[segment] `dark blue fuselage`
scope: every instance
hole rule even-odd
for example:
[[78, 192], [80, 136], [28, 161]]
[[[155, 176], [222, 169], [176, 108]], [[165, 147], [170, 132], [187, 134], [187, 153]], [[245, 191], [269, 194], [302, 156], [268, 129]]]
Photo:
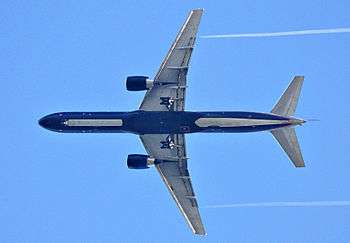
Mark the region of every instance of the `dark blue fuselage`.
[[[249, 112], [243, 112], [239, 111], [233, 112], [167, 112], [145, 111], [138, 110], [130, 112], [64, 112], [51, 114], [40, 119], [39, 124], [45, 128], [56, 132], [77, 133], [121, 133], [125, 132], [139, 134], [177, 134], [201, 132], [225, 132], [229, 133], [252, 132], [274, 129], [291, 125], [293, 120], [290, 118], [267, 113]], [[226, 120], [220, 118], [227, 118], [235, 121], [235, 125], [225, 125], [209, 124], [199, 125], [198, 121], [217, 120]]]

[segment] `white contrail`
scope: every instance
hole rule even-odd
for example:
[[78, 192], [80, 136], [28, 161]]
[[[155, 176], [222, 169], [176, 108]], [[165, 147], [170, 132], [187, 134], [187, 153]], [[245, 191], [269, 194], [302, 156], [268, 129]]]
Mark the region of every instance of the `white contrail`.
[[234, 38], [255, 37], [277, 37], [286, 36], [307, 35], [327, 34], [344, 33], [350, 33], [350, 28], [334, 28], [332, 29], [318, 29], [302, 30], [296, 31], [276, 32], [255, 33], [248, 33], [232, 34], [212, 35], [206, 35], [200, 37], [202, 38]]
[[305, 201], [303, 202], [272, 202], [250, 203], [242, 203], [230, 204], [212, 205], [201, 207], [204, 208], [225, 208], [246, 207], [341, 207], [350, 206], [350, 201]]

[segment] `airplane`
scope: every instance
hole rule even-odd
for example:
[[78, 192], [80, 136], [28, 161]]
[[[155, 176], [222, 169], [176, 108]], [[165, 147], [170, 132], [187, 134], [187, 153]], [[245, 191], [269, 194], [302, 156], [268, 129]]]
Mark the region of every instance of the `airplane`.
[[185, 134], [196, 133], [238, 133], [247, 132], [270, 131], [296, 167], [304, 167], [304, 162], [294, 127], [303, 124], [305, 120], [294, 117], [304, 77], [296, 75], [277, 103], [269, 113], [238, 111], [194, 112], [185, 110], [185, 102], [187, 83], [187, 76], [191, 55], [194, 49], [197, 31], [203, 11], [202, 9], [191, 10], [153, 80], [146, 76], [129, 76], [126, 80], [126, 90], [131, 91], [146, 91], [144, 98], [138, 110], [129, 112], [61, 112], [48, 115], [40, 119], [39, 123], [42, 127], [56, 132], [69, 133], [132, 133], [139, 136], [148, 154], [130, 154], [127, 158], [127, 166], [131, 169], [147, 169], [153, 166], [157, 169], [162, 179], [185, 219], [194, 234], [202, 235], [206, 234], [200, 215], [198, 203], [193, 189], [189, 172], [187, 168], [188, 159], [186, 151]]

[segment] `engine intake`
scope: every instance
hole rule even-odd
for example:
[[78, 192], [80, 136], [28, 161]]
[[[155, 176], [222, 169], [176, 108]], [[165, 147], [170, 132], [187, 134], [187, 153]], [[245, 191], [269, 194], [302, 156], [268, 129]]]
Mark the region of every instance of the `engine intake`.
[[150, 80], [149, 77], [145, 76], [128, 76], [126, 82], [126, 87], [128, 91], [141, 91], [150, 89], [153, 85], [153, 80]]
[[129, 169], [147, 169], [151, 166], [150, 165], [154, 164], [155, 160], [155, 159], [148, 157], [150, 156], [139, 154], [129, 154], [127, 160], [127, 165]]

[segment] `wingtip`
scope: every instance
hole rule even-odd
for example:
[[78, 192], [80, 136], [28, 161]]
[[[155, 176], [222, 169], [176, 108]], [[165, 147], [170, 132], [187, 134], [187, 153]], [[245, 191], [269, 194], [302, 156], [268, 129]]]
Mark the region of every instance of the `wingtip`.
[[295, 79], [299, 79], [304, 80], [305, 76], [303, 75], [297, 75], [296, 74]]
[[204, 12], [204, 8], [198, 8], [196, 9], [192, 9], [191, 12]]
[[299, 165], [295, 165], [296, 168], [305, 168], [305, 164], [301, 164]]
[[195, 235], [202, 237], [206, 236], [208, 234], [204, 231], [202, 232], [194, 232]]

